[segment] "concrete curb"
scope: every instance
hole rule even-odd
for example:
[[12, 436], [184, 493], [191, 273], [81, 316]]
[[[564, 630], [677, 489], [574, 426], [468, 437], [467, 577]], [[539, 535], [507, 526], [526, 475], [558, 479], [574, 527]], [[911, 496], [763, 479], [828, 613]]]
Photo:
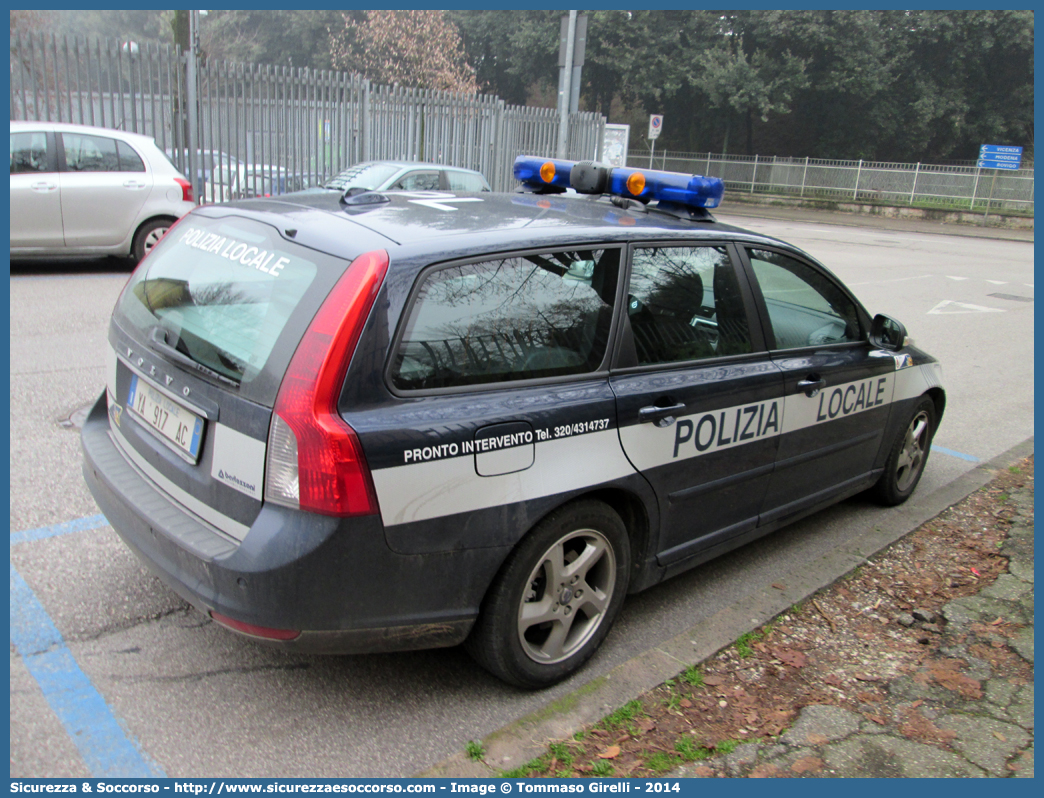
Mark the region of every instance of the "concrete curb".
[[462, 751], [415, 775], [427, 778], [481, 778], [499, 775], [500, 771], [516, 768], [545, 753], [548, 743], [568, 737], [677, 674], [690, 664], [704, 660], [736, 640], [844, 575], [876, 553], [988, 483], [996, 472], [1033, 454], [1035, 441], [1032, 437], [987, 462], [978, 464], [975, 468], [928, 495], [916, 495], [889, 515], [888, 519], [865, 531], [846, 547], [839, 548], [781, 577], [785, 590], [764, 585], [727, 608], [648, 651], [637, 656], [543, 708], [513, 722], [484, 738], [485, 761], [473, 761]]

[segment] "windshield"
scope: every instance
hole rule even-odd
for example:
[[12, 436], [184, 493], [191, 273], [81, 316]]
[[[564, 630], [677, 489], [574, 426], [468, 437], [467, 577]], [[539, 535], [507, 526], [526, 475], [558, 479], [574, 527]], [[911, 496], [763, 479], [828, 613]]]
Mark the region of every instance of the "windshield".
[[123, 294], [117, 309], [124, 319], [143, 333], [143, 337], [173, 360], [189, 360], [211, 377], [237, 386], [252, 381], [263, 368], [286, 323], [316, 275], [316, 264], [302, 256], [312, 254], [283, 240], [269, 226], [239, 218], [210, 219], [197, 216], [176, 227], [154, 250], [135, 274]]
[[368, 190], [376, 190], [401, 170], [402, 166], [376, 162], [358, 164], [343, 171], [326, 183], [323, 188], [345, 191], [351, 188], [362, 188]]

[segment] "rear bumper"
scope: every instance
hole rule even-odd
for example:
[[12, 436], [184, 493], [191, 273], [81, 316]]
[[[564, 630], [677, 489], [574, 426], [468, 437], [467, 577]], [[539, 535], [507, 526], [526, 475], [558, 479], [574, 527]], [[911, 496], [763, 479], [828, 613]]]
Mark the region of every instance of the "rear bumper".
[[462, 641], [470, 632], [486, 589], [509, 550], [498, 547], [419, 555], [399, 555], [388, 548], [379, 516], [345, 519], [325, 517], [265, 504], [241, 544], [232, 540], [172, 500], [125, 458], [111, 437], [104, 393], [89, 415], [82, 432], [85, 480], [100, 508], [118, 534], [145, 565], [181, 597], [204, 613], [216, 612], [246, 624], [302, 632], [296, 639], [275, 641], [249, 636], [255, 640], [288, 649], [321, 653], [361, 653], [452, 646]]

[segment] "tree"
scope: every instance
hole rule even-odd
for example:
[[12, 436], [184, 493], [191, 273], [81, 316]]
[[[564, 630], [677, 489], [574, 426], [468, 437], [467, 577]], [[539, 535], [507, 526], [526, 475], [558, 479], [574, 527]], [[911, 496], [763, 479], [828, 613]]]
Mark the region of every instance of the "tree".
[[335, 68], [358, 72], [373, 82], [464, 93], [478, 92], [475, 70], [468, 64], [457, 29], [438, 10], [368, 11], [361, 21], [347, 14], [343, 15], [343, 27], [330, 30], [331, 58]]
[[344, 16], [361, 17], [363, 12], [344, 12], [325, 10], [214, 10], [201, 19], [201, 46], [208, 58], [238, 62], [319, 69], [329, 69], [332, 65], [330, 54], [330, 30], [344, 24]]

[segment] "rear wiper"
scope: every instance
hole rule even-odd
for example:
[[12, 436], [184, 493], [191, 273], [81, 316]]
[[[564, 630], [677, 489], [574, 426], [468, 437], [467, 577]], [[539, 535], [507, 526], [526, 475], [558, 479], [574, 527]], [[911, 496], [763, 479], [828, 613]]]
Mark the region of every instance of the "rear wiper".
[[178, 349], [168, 343], [166, 339], [167, 331], [163, 328], [157, 325], [150, 330], [149, 337], [149, 343], [153, 348], [179, 363], [233, 387], [239, 388], [241, 382], [218, 372], [196, 361]]

